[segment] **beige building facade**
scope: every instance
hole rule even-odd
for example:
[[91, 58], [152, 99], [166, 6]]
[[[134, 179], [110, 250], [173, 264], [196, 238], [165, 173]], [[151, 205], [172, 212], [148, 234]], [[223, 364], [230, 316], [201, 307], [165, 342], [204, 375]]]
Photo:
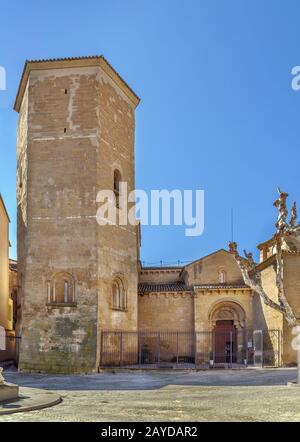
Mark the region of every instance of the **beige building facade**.
[[10, 285], [9, 262], [9, 226], [10, 220], [3, 200], [0, 194], [0, 197], [0, 267], [0, 326], [4, 328], [7, 332], [11, 332], [13, 329], [13, 302], [10, 296]]
[[12, 262], [9, 258], [9, 249], [10, 245], [9, 238], [9, 228], [10, 220], [3, 199], [0, 193], [0, 362], [7, 361], [15, 361], [16, 357], [16, 341], [15, 334], [16, 312], [17, 286], [17, 275], [16, 262], [15, 265], [15, 270], [13, 270]]
[[[294, 355], [289, 349], [291, 336], [287, 331], [282, 317], [262, 305], [259, 299], [244, 282], [235, 258], [235, 247], [232, 243], [229, 250], [222, 249], [183, 267], [143, 267], [139, 260], [140, 234], [139, 227], [128, 225], [99, 225], [96, 219], [99, 201], [98, 192], [107, 189], [113, 190], [118, 209], [119, 182], [126, 181], [129, 191], [134, 189], [135, 165], [134, 155], [135, 133], [135, 110], [139, 102], [138, 97], [103, 57], [85, 57], [70, 59], [30, 61], [25, 65], [14, 109], [19, 113], [17, 144], [18, 261], [18, 286], [17, 329], [20, 336], [19, 369], [27, 371], [52, 372], [93, 372], [106, 363], [141, 364], [142, 357], [149, 362], [154, 353], [160, 362], [164, 359], [172, 361], [227, 363], [230, 352], [230, 363], [253, 361], [253, 330], [264, 330], [264, 340], [269, 329], [279, 332], [276, 346], [269, 338], [268, 349], [277, 353], [277, 364], [294, 362]], [[287, 289], [297, 306], [300, 293], [299, 259], [297, 253], [287, 255], [285, 263]], [[273, 254], [262, 247], [260, 267], [268, 292], [274, 289]]]

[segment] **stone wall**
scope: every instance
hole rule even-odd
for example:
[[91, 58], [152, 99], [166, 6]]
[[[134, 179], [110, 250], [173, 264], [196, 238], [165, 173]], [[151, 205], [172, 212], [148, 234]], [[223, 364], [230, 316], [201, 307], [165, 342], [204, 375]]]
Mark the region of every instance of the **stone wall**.
[[219, 289], [213, 290], [205, 289], [197, 289], [195, 299], [195, 325], [196, 331], [201, 331], [212, 330], [215, 324], [214, 319], [212, 316], [213, 310], [224, 308], [229, 311], [229, 315], [218, 319], [227, 319], [236, 321], [236, 325], [237, 329], [247, 328], [251, 330], [253, 326], [253, 299], [251, 289]]
[[[300, 318], [300, 277], [299, 273], [300, 263], [300, 253], [287, 252], [283, 252], [283, 260], [284, 264], [283, 268], [284, 284], [285, 293], [290, 304], [297, 318]], [[283, 320], [283, 360], [285, 364], [290, 365], [296, 364], [297, 359], [296, 344], [297, 340], [295, 332], [297, 331], [290, 328], [285, 320]]]
[[150, 330], [157, 331], [162, 330], [185, 331], [194, 331], [194, 297], [192, 293], [186, 292], [178, 293], [150, 293], [142, 295], [139, 295], [138, 309], [139, 315], [139, 330]]
[[181, 276], [182, 268], [142, 268], [139, 273], [139, 282], [141, 283], [145, 282], [150, 283], [171, 283], [180, 281], [182, 278]]
[[[67, 60], [54, 69], [50, 63], [41, 70], [33, 69], [28, 76], [27, 90], [24, 94], [19, 117], [18, 148], [18, 245], [20, 289], [19, 302], [22, 307], [22, 317], [19, 321], [19, 328], [22, 333], [19, 366], [21, 370], [48, 372], [91, 372], [98, 368], [101, 330], [109, 328], [137, 329], [137, 252], [136, 227], [99, 226], [96, 221], [97, 206], [96, 199], [99, 190], [112, 189], [114, 168], [119, 168], [130, 189], [134, 187], [134, 106], [116, 84], [97, 66], [71, 66]], [[128, 301], [126, 311], [113, 311], [112, 306], [112, 283], [116, 274], [125, 276]], [[67, 302], [58, 302], [53, 297], [58, 279], [66, 282], [68, 295], [72, 292], [72, 299]]]
[[[272, 329], [282, 329], [283, 323], [283, 319], [281, 313], [265, 305], [260, 296], [256, 295], [254, 299], [255, 299], [255, 314], [254, 318], [255, 328]], [[270, 298], [278, 303], [278, 293], [276, 285], [276, 274], [274, 266], [274, 258], [269, 258], [269, 260], [263, 264], [261, 264], [261, 271], [262, 285], [264, 289]]]
[[[131, 331], [137, 329], [137, 285], [138, 281], [137, 268], [137, 227], [130, 225], [97, 227], [98, 258], [99, 316], [99, 329], [126, 330]], [[128, 192], [135, 190], [134, 175], [134, 150], [135, 122], [134, 107], [123, 92], [115, 86], [103, 72], [99, 71], [97, 79], [97, 92], [99, 100], [98, 115], [98, 125], [97, 140], [99, 147], [97, 158], [97, 190], [113, 189], [114, 170], [118, 170], [121, 176], [121, 180], [127, 183]], [[114, 277], [119, 275], [123, 279], [127, 293], [127, 311], [112, 310], [112, 285]]]
[[186, 266], [183, 272], [184, 277], [187, 284], [216, 284], [220, 283], [220, 272], [224, 272], [225, 280], [226, 283], [236, 284], [239, 283], [243, 284], [243, 278], [233, 255], [225, 250], [220, 250]]

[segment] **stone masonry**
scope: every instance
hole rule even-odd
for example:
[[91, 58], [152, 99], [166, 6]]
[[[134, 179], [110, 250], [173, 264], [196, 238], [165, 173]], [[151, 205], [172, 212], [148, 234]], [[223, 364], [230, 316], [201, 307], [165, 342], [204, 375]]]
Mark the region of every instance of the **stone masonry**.
[[[19, 114], [17, 149], [18, 166], [17, 171], [19, 290], [20, 315], [18, 319], [18, 333], [22, 335], [19, 359], [20, 370], [48, 372], [86, 372], [95, 370], [99, 362], [100, 330], [110, 328], [121, 328], [127, 330], [137, 330], [137, 229], [133, 226], [99, 226], [96, 221], [97, 206], [96, 199], [98, 191], [105, 189], [113, 189], [114, 171], [118, 170], [130, 190], [134, 189], [134, 152], [135, 108], [140, 100], [112, 68], [103, 57], [86, 57], [88, 58], [26, 62], [15, 106]], [[116, 276], [122, 279], [127, 297], [126, 310], [113, 309], [111, 302], [111, 287]]]
[[[277, 364], [294, 364], [296, 356], [291, 344], [293, 338], [280, 313], [264, 305], [259, 297], [245, 283], [235, 258], [235, 243], [230, 243], [229, 251], [222, 248], [183, 267], [142, 267], [139, 258], [140, 236], [139, 226], [117, 224], [101, 226], [96, 221], [98, 191], [111, 189], [118, 199], [118, 182], [126, 182], [129, 192], [135, 189], [135, 164], [134, 155], [135, 133], [135, 110], [140, 100], [102, 56], [67, 59], [31, 61], [26, 62], [14, 108], [19, 114], [17, 141], [18, 265], [17, 334], [22, 337], [19, 350], [19, 368], [23, 371], [55, 373], [80, 373], [97, 371], [101, 362], [104, 334], [110, 358], [117, 364], [123, 354], [123, 332], [157, 332], [148, 346], [148, 352], [156, 349], [160, 331], [171, 331], [204, 336], [201, 342], [195, 341], [193, 349], [186, 351], [197, 359], [197, 353], [207, 353], [211, 359], [212, 344], [209, 340], [216, 331], [224, 335], [237, 335], [235, 347], [240, 354], [251, 345], [251, 334], [255, 329], [267, 331], [278, 330], [278, 339], [275, 343], [267, 336], [269, 350], [277, 354]], [[284, 282], [287, 295], [299, 318], [300, 310], [299, 248], [284, 252]], [[274, 243], [270, 240], [259, 245], [261, 262], [256, 267], [261, 273], [264, 288], [271, 298], [276, 296]], [[127, 359], [136, 365], [141, 346], [140, 333], [129, 333], [131, 341]], [[177, 341], [164, 343], [165, 353], [178, 353], [178, 334]], [[246, 330], [250, 331], [250, 341], [243, 336]], [[225, 347], [219, 339], [217, 346]]]

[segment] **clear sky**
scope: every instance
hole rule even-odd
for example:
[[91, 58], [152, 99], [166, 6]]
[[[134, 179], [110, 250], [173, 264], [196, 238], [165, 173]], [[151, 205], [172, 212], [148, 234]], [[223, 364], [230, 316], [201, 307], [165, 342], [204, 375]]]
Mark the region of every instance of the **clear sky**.
[[241, 249], [246, 248], [255, 252], [256, 244], [270, 237], [277, 214], [272, 204], [277, 195], [276, 188], [277, 184], [290, 193], [290, 204], [294, 198], [300, 202], [299, 176], [300, 172], [300, 93], [291, 89], [291, 68], [300, 64], [299, 30], [300, 14], [300, 1], [293, 0], [143, 0], [27, 1], [1, 1], [0, 22], [0, 66], [4, 66], [7, 72], [7, 90], [0, 93], [0, 191], [3, 195], [11, 218], [11, 256], [16, 257], [15, 154], [17, 115], [12, 109], [24, 61], [30, 59], [103, 54], [142, 99], [136, 115], [136, 187], [142, 189], [205, 189], [205, 231], [201, 237], [185, 237], [183, 227], [143, 227], [142, 232], [142, 259], [149, 263], [162, 261], [192, 260], [226, 246], [231, 236], [230, 211], [234, 207], [234, 237]]

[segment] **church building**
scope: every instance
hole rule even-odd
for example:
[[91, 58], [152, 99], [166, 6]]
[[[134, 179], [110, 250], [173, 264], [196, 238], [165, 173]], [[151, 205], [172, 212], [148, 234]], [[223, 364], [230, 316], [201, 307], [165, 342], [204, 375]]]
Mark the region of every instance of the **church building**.
[[[231, 242], [228, 250], [221, 249], [182, 267], [143, 267], [139, 259], [140, 235], [138, 226], [100, 225], [96, 222], [98, 190], [113, 189], [117, 201], [120, 181], [127, 182], [129, 192], [135, 188], [135, 110], [139, 103], [138, 97], [103, 56], [27, 61], [24, 68], [14, 108], [19, 114], [17, 142], [18, 266], [18, 307], [17, 332], [21, 337], [19, 356], [19, 370], [55, 373], [74, 373], [93, 372], [107, 366], [149, 366], [200, 367], [241, 364], [260, 364], [275, 366], [295, 363], [295, 352], [291, 349], [290, 338], [281, 315], [262, 305], [260, 298], [245, 283], [235, 258], [236, 244]], [[299, 251], [295, 250], [286, 254], [288, 285], [297, 305], [300, 296]], [[261, 261], [258, 265], [268, 290], [273, 291], [274, 278], [271, 242], [261, 245]]]

